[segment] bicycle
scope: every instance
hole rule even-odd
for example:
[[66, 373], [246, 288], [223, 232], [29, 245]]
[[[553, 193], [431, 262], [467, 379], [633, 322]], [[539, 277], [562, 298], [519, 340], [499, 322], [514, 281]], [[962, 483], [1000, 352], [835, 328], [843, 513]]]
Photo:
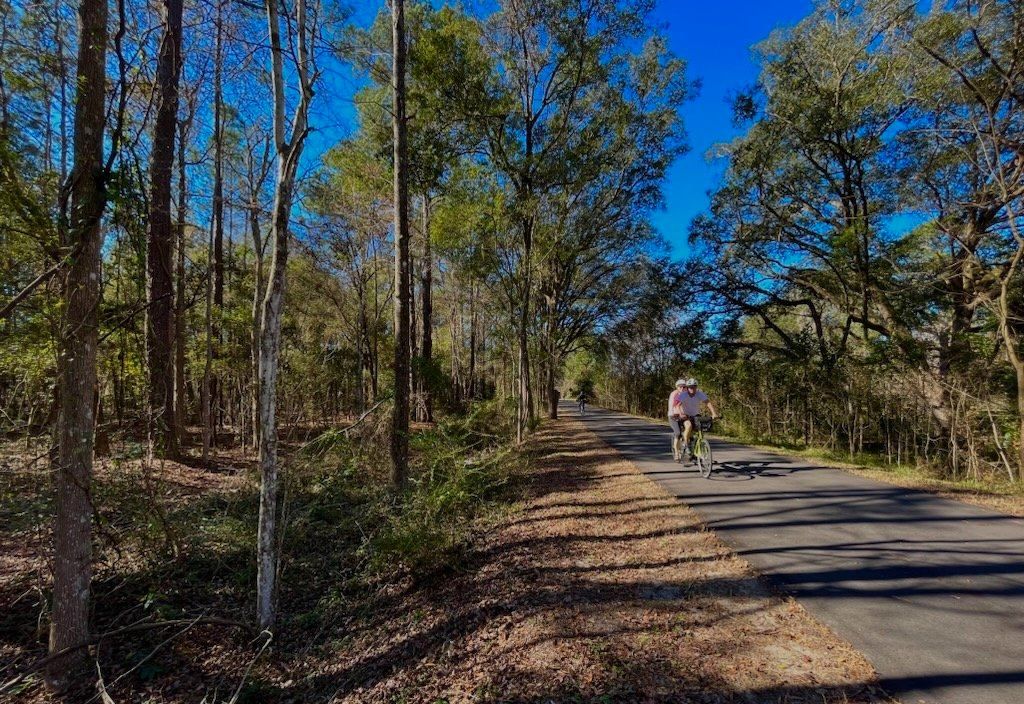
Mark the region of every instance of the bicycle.
[[704, 434], [712, 429], [713, 419], [703, 415], [697, 415], [695, 419], [694, 427], [691, 433], [689, 445], [685, 448], [687, 453], [696, 463], [700, 474], [704, 478], [709, 478], [714, 464], [711, 446]]
[[581, 416], [585, 415], [586, 400], [579, 400], [578, 403], [578, 407], [579, 413]]

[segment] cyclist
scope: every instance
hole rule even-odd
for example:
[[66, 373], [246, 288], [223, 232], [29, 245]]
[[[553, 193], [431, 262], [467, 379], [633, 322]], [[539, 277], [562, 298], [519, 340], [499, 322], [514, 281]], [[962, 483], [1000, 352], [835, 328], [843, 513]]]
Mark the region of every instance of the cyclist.
[[682, 450], [681, 446], [682, 436], [681, 422], [683, 421], [682, 414], [682, 410], [679, 397], [685, 392], [686, 379], [679, 378], [675, 383], [675, 388], [670, 394], [668, 401], [668, 419], [673, 432], [672, 444], [673, 456], [674, 461], [680, 461]]
[[588, 399], [587, 394], [585, 390], [581, 390], [577, 398], [578, 407], [581, 415], [585, 414], [585, 406]]
[[715, 407], [704, 392], [699, 390], [697, 381], [693, 377], [685, 381], [684, 390], [677, 393], [677, 412], [682, 422], [682, 453], [689, 454], [689, 444], [690, 436], [696, 422], [696, 417], [700, 414], [702, 405], [706, 403], [713, 419], [718, 419], [718, 413]]

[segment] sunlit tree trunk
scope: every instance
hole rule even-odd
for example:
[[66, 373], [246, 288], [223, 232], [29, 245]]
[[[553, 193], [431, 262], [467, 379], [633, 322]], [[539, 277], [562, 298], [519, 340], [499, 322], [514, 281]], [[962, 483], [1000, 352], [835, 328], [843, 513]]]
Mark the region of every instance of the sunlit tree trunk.
[[178, 122], [178, 198], [176, 244], [176, 278], [174, 324], [175, 328], [174, 365], [174, 401], [175, 423], [180, 434], [186, 423], [186, 409], [187, 405], [185, 376], [186, 370], [186, 312], [185, 282], [187, 206], [187, 174], [185, 154], [187, 140], [191, 125], [192, 117], [191, 112], [187, 119]]
[[278, 432], [276, 415], [277, 395], [276, 381], [278, 372], [282, 318], [288, 255], [290, 216], [293, 202], [295, 175], [308, 129], [308, 108], [313, 95], [313, 77], [307, 43], [306, 0], [296, 1], [294, 35], [296, 39], [295, 67], [299, 82], [300, 98], [293, 120], [290, 134], [286, 135], [286, 108], [284, 58], [278, 0], [265, 0], [272, 57], [273, 121], [276, 167], [276, 175], [270, 234], [271, 258], [263, 303], [259, 354], [260, 434], [259, 464], [261, 481], [257, 550], [257, 614], [261, 628], [272, 628], [276, 615], [274, 599], [276, 589], [277, 557]]
[[[223, 314], [224, 294], [224, 258], [223, 251], [224, 229], [223, 165], [224, 155], [224, 112], [223, 89], [224, 52], [223, 45], [225, 4], [228, 0], [218, 0], [217, 6], [214, 74], [213, 119], [213, 143], [214, 147], [212, 209], [212, 307], [210, 345], [211, 368], [219, 353], [221, 339], [220, 320]], [[207, 435], [207, 443], [212, 447], [217, 445], [217, 431], [220, 425], [221, 388], [215, 372], [211, 369], [208, 381], [206, 416], [204, 420], [204, 431]]]

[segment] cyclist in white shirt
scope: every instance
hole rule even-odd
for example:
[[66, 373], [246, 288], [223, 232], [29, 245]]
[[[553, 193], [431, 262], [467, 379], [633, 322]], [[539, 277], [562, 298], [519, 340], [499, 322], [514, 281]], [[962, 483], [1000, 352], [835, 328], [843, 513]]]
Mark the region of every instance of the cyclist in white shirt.
[[690, 436], [696, 422], [696, 417], [701, 413], [702, 405], [706, 403], [713, 419], [718, 419], [718, 412], [705, 393], [699, 390], [697, 381], [693, 378], [689, 378], [685, 382], [681, 391], [677, 380], [677, 390], [674, 394], [675, 400], [675, 414], [679, 420], [673, 427], [682, 426], [681, 448], [677, 451], [674, 443], [674, 456], [676, 460], [680, 460], [680, 453], [688, 451]]

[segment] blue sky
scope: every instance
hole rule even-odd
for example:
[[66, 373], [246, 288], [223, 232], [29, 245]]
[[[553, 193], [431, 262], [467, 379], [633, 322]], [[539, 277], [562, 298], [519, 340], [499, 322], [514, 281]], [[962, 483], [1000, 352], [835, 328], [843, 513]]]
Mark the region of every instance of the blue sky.
[[688, 251], [686, 235], [690, 221], [708, 206], [707, 192], [717, 185], [723, 167], [722, 162], [708, 161], [707, 154], [715, 144], [730, 140], [738, 131], [732, 127], [728, 98], [731, 94], [755, 81], [759, 73], [752, 47], [765, 38], [776, 28], [794, 25], [812, 10], [812, 0], [658, 0], [655, 19], [665, 24], [671, 50], [688, 61], [689, 78], [702, 81], [700, 95], [685, 106], [684, 115], [691, 151], [675, 163], [665, 188], [666, 210], [655, 215], [654, 223], [677, 256], [685, 256]]

